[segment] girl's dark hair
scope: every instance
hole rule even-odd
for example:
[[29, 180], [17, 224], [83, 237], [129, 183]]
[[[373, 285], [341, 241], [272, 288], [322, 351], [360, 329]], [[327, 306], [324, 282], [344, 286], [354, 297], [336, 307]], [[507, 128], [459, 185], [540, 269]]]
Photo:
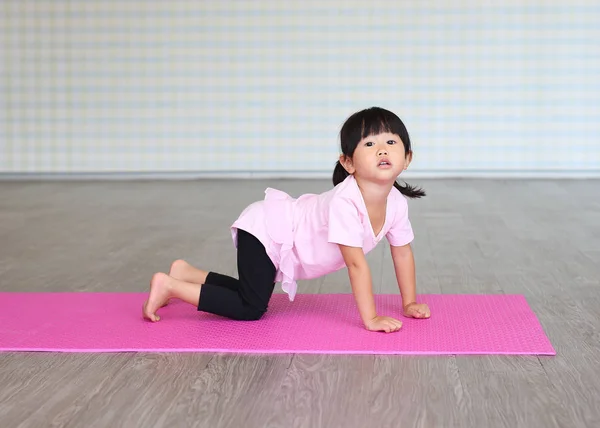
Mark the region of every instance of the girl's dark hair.
[[[386, 132], [398, 135], [403, 143], [406, 155], [412, 153], [410, 140], [407, 129], [398, 116], [391, 112], [382, 108], [376, 107], [372, 107], [367, 109], [357, 112], [350, 116], [343, 125], [340, 132], [341, 151], [344, 155], [351, 158], [359, 142], [366, 137]], [[403, 187], [396, 181], [393, 186], [408, 198], [419, 198], [425, 196], [425, 192], [420, 188], [414, 187], [406, 183]], [[338, 160], [332, 176], [334, 186], [343, 181], [349, 174]]]

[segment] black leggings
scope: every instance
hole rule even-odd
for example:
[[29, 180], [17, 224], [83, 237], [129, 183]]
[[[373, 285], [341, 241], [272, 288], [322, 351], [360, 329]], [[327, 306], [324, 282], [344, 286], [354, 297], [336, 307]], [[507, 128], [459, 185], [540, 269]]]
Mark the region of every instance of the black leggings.
[[267, 311], [268, 303], [272, 295], [275, 283], [276, 269], [261, 242], [255, 237], [246, 231], [238, 229], [237, 242], [237, 260], [239, 280], [219, 273], [209, 272], [205, 283], [201, 288], [198, 310], [215, 314], [238, 320], [258, 320]]

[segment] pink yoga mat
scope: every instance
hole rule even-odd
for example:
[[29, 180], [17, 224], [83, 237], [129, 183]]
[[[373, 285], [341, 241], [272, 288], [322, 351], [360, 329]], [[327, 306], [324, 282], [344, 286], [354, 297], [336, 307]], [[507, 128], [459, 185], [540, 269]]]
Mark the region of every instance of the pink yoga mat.
[[399, 295], [377, 295], [376, 300], [379, 314], [398, 317], [404, 323], [400, 331], [388, 334], [367, 331], [363, 328], [352, 294], [300, 295], [291, 303], [284, 294], [274, 294], [267, 313], [260, 321], [235, 321], [198, 311], [192, 306], [176, 300], [160, 310], [161, 321], [154, 323], [143, 320], [141, 310], [147, 293], [0, 293], [0, 351], [114, 352], [135, 351], [168, 352], [310, 353], [337, 354], [522, 354], [555, 355], [555, 351], [523, 296], [517, 295], [420, 295], [418, 301], [428, 304], [432, 312], [430, 320], [405, 319], [401, 314], [401, 300]]

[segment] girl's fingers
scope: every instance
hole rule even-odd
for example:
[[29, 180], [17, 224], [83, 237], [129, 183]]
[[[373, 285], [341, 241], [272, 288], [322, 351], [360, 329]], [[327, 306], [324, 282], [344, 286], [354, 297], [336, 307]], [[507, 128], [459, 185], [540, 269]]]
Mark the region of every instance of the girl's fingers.
[[380, 329], [385, 332], [388, 333], [394, 332], [399, 330], [402, 326], [402, 322], [398, 320], [392, 319], [394, 318], [388, 318], [382, 322], [381, 327]]
[[401, 329], [402, 323], [397, 321], [392, 321], [390, 320], [388, 324], [387, 322], [385, 327], [384, 327], [386, 332], [391, 333], [391, 332], [395, 332]]

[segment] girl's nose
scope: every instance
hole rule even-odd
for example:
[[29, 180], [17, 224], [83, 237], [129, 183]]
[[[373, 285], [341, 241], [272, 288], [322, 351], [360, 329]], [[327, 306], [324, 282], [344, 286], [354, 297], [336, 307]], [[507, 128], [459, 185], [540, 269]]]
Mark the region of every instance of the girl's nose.
[[380, 150], [379, 148], [378, 154], [379, 156], [386, 155], [387, 155], [387, 150], [385, 148], [381, 148]]

